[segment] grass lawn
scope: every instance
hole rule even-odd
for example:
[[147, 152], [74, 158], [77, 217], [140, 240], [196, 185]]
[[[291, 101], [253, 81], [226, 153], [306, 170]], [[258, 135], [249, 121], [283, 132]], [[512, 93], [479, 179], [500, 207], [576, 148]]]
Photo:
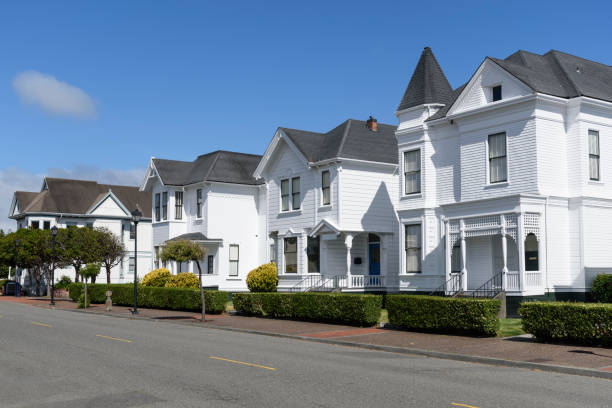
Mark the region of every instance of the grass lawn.
[[230, 301], [226, 303], [225, 311], [227, 312], [232, 311], [234, 311], [235, 310], [233, 306], [233, 302]]
[[387, 323], [389, 322], [388, 317], [388, 313], [386, 309], [382, 309], [381, 312], [378, 322], [379, 323]]
[[498, 332], [498, 337], [507, 337], [525, 334], [525, 333], [522, 329], [521, 319], [517, 318], [509, 318], [505, 319], [501, 319], [500, 323], [500, 328]]

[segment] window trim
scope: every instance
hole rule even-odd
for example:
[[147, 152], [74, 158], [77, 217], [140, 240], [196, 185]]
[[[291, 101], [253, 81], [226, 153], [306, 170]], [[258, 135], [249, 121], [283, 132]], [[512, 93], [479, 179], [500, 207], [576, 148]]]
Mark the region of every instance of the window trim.
[[[299, 261], [298, 257], [299, 255], [299, 242], [298, 237], [294, 236], [287, 236], [283, 238], [283, 273], [291, 275], [299, 275]], [[296, 268], [295, 272], [287, 272], [287, 264], [286, 253], [294, 253], [292, 252], [287, 252], [287, 239], [295, 239], [295, 264]]]
[[[231, 277], [238, 277], [239, 275], [239, 267], [240, 253], [240, 249], [238, 244], [230, 244], [229, 247], [229, 251], [228, 255], [229, 263], [230, 267], [228, 271], [228, 276]], [[232, 259], [232, 249], [233, 247], [237, 248], [237, 254], [238, 254], [236, 259]], [[232, 271], [231, 264], [235, 262], [236, 264], [236, 273], [232, 275]]]
[[155, 196], [154, 201], [155, 199], [155, 221], [158, 222], [161, 220], [161, 195], [160, 193], [156, 193]]
[[[279, 205], [280, 213], [296, 212], [301, 210], [302, 195], [301, 192], [301, 176], [293, 176], [281, 179], [280, 178], [279, 189], [280, 202]], [[299, 194], [299, 205], [296, 209], [294, 206], [294, 199], [296, 194]], [[288, 205], [287, 209], [283, 209], [283, 198], [288, 196]], [[293, 184], [296, 179], [298, 181], [299, 191], [296, 193], [293, 188]], [[287, 182], [288, 188], [285, 195], [283, 193], [283, 182]]]
[[183, 218], [183, 192], [181, 191], [175, 191], [174, 197], [175, 201], [174, 205], [175, 209], [174, 219], [177, 220], [182, 220]]
[[[602, 182], [601, 171], [601, 141], [600, 134], [599, 130], [593, 129], [588, 129], [587, 136], [588, 165], [588, 169], [589, 179], [590, 182]], [[591, 153], [591, 147], [590, 138], [593, 131], [597, 136], [597, 146], [598, 154]], [[592, 158], [597, 157], [597, 178], [592, 178], [591, 171], [591, 167], [590, 163]]]
[[[331, 171], [328, 169], [326, 169], [321, 171], [321, 191], [320, 189], [321, 197], [321, 206], [323, 207], [327, 207], [331, 206], [332, 199], [331, 190]], [[327, 174], [328, 176], [328, 183], [327, 187], [325, 187], [324, 180], [324, 175]], [[325, 193], [326, 189], [328, 192], [328, 198], [329, 200], [326, 204], [325, 199]]]
[[[402, 152], [402, 173], [403, 181], [402, 186], [403, 196], [413, 196], [422, 194], [422, 170], [423, 166], [422, 153], [422, 147], [417, 147], [417, 148], [406, 150]], [[406, 158], [407, 154], [418, 151], [419, 163], [419, 170], [412, 171], [410, 172], [406, 172]], [[418, 172], [419, 185], [418, 191], [410, 192], [408, 194], [406, 187], [406, 176], [408, 173], [413, 174]]]
[[[501, 83], [499, 84], [493, 85], [489, 88], [491, 88], [491, 102], [495, 102], [500, 101], [503, 99], [503, 88]], [[495, 99], [495, 89], [496, 89], [499, 88], [499, 99]]]
[[202, 189], [197, 189], [196, 192], [196, 218], [198, 219], [202, 219], [202, 210], [203, 204], [202, 193]]
[[[321, 241], [319, 236], [313, 237], [308, 236], [307, 239], [306, 245], [307, 251], [306, 249], [307, 257], [307, 273], [312, 274], [321, 273]], [[318, 252], [316, 262], [316, 270], [311, 272], [310, 267], [310, 254], [308, 251], [309, 246], [310, 248], [309, 242], [310, 244], [311, 240], [316, 240], [317, 242], [317, 248]]]
[[[408, 222], [403, 224], [403, 233], [404, 249], [403, 253], [404, 261], [404, 268], [403, 274], [407, 275], [416, 274], [423, 274], [423, 231], [422, 222]], [[407, 260], [408, 258], [407, 254], [408, 250], [407, 242], [406, 238], [407, 228], [411, 226], [419, 226], [419, 254], [418, 258], [419, 264], [419, 271], [407, 271], [408, 264]], [[418, 247], [416, 247], [411, 247], [412, 250]]]
[[207, 265], [206, 274], [209, 275], [213, 275], [215, 274], [214, 269], [214, 259], [215, 259], [214, 255], [207, 255]]
[[165, 191], [163, 192], [162, 193], [162, 220], [164, 221], [168, 220], [168, 193], [169, 192]]
[[[506, 130], [488, 134], [485, 142], [486, 148], [486, 184], [495, 186], [500, 185], [505, 185], [509, 183], [509, 159], [508, 140], [508, 136]], [[502, 134], [504, 135], [505, 149], [505, 156], [499, 156], [492, 159], [497, 159], [503, 157], [505, 158], [506, 170], [505, 178], [506, 179], [492, 182], [491, 179], [491, 167], [490, 146], [490, 137], [500, 135]]]

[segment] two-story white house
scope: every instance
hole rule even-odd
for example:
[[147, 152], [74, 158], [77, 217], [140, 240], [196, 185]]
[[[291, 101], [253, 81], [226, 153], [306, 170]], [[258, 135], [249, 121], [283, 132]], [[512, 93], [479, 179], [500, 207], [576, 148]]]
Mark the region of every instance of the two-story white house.
[[254, 174], [257, 179], [264, 180], [267, 201], [265, 217], [270, 259], [276, 263], [279, 271], [279, 290], [304, 290], [340, 288], [357, 291], [370, 290], [381, 290], [395, 281], [398, 269], [397, 239], [398, 223], [393, 204], [398, 186], [397, 144], [395, 138], [395, 126], [380, 124], [371, 117], [367, 122], [349, 119], [328, 132], [322, 133], [283, 128], [277, 130]]
[[247, 291], [245, 279], [249, 271], [267, 261], [266, 228], [264, 215], [266, 206], [265, 185], [252, 176], [262, 156], [224, 151], [216, 151], [201, 156], [190, 162], [151, 158], [141, 189], [150, 193], [153, 212], [152, 235], [155, 267], [165, 266], [175, 274], [179, 272], [198, 272], [196, 263], [177, 264], [173, 262], [164, 265], [159, 258], [161, 249], [169, 240], [190, 240], [198, 243], [207, 251], [200, 263], [203, 275], [203, 285], [229, 291]]
[[612, 109], [612, 67], [556, 51], [539, 55], [520, 50], [504, 59], [486, 58], [465, 85], [453, 90], [430, 49], [425, 47], [396, 114], [400, 122], [396, 133], [399, 150], [400, 175], [399, 198], [396, 208], [400, 226], [397, 246], [400, 251], [399, 291], [429, 291], [446, 282], [443, 288], [446, 292], [485, 290], [501, 285], [514, 302], [528, 296], [581, 297], [596, 274], [612, 270]]
[[[139, 187], [99, 184], [93, 181], [54, 178], [46, 177], [39, 192], [30, 192], [18, 191], [14, 193], [10, 210], [9, 217], [17, 221], [17, 228], [50, 229], [54, 227], [65, 228], [70, 226], [83, 227], [103, 227], [120, 237], [127, 250], [126, 256], [120, 264], [111, 270], [111, 283], [133, 282], [134, 267], [138, 262], [137, 271], [139, 278], [150, 271], [152, 265], [151, 236], [151, 199], [150, 193], [139, 191]], [[138, 207], [143, 215], [138, 225], [137, 250], [135, 246], [135, 232], [131, 214]], [[55, 277], [58, 281], [63, 274], [75, 280], [75, 273], [72, 267], [55, 271]], [[103, 270], [98, 278], [98, 282], [107, 280]]]

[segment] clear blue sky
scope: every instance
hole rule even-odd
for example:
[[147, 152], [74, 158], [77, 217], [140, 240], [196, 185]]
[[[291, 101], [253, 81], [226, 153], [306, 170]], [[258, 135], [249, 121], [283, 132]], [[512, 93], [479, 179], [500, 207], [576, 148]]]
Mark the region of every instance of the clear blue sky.
[[[518, 49], [542, 53], [554, 48], [612, 65], [610, 7], [606, 2], [474, 1], [395, 2], [325, 1], [237, 2], [223, 1], [102, 1], [49, 2], [12, 1], [4, 3], [0, 14], [0, 189], [14, 186], [1, 183], [1, 178], [19, 179], [13, 174], [78, 174], [84, 167], [105, 170], [127, 171], [145, 168], [151, 156], [183, 160], [217, 149], [262, 153], [278, 125], [325, 132], [348, 117], [365, 119], [370, 113], [382, 122], [396, 124], [395, 111], [424, 45], [431, 46], [453, 87], [464, 84], [486, 55], [503, 58]], [[86, 118], [45, 112], [40, 106], [23, 104], [13, 83], [19, 74], [30, 69], [81, 89], [95, 103], [95, 116]]]

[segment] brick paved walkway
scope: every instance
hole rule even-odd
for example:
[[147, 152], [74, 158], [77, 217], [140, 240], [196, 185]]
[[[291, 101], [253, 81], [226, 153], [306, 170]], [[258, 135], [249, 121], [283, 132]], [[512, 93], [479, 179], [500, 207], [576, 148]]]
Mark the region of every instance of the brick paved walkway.
[[[528, 338], [480, 338], [422, 333], [412, 332], [382, 328], [358, 328], [351, 326], [240, 316], [228, 314], [216, 315], [207, 315], [207, 321], [203, 323], [199, 321], [200, 316], [198, 313], [140, 308], [138, 317], [171, 321], [179, 323], [222, 328], [242, 329], [267, 333], [299, 336], [304, 338], [323, 339], [336, 339], [357, 344], [365, 344], [400, 347], [473, 356], [497, 358], [508, 360], [593, 369], [612, 372], [612, 349], [600, 347], [587, 347], [541, 343]], [[113, 306], [112, 312], [106, 313], [104, 305], [92, 305], [87, 312], [127, 317], [132, 317], [129, 307]], [[0, 301], [23, 303], [39, 307], [49, 308], [49, 299], [29, 298], [0, 297]], [[56, 308], [72, 310], [77, 308], [76, 303], [69, 300], [56, 300]]]

